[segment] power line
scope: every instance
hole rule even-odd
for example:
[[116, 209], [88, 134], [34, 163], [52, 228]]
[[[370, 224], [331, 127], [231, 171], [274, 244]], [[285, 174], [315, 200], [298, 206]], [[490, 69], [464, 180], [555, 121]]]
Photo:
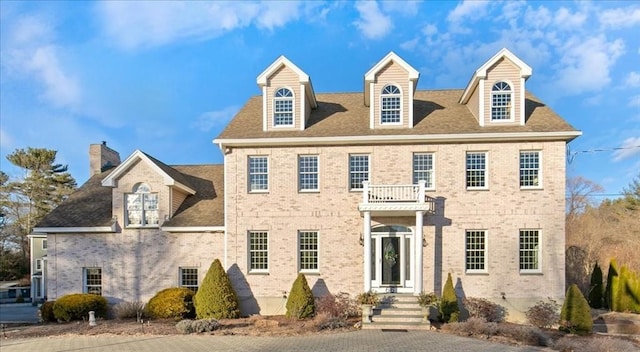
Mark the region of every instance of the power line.
[[625, 147], [601, 148], [597, 149], [591, 149], [575, 151], [572, 152], [570, 149], [570, 146], [567, 145], [567, 147], [568, 163], [571, 164], [576, 156], [581, 153], [586, 153], [607, 152], [621, 150], [626, 150], [631, 149], [640, 148], [640, 145], [631, 146]]

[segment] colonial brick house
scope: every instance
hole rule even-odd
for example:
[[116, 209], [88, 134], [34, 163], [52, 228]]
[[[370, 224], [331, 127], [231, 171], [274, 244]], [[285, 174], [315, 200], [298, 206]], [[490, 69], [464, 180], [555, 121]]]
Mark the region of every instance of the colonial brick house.
[[[283, 314], [286, 294], [297, 274], [304, 272], [316, 296], [343, 291], [353, 294], [368, 290], [416, 296], [423, 291], [440, 293], [448, 272], [453, 276], [459, 296], [488, 298], [504, 306], [514, 316], [539, 300], [549, 297], [561, 300], [564, 294], [564, 209], [566, 144], [581, 134], [524, 88], [533, 70], [505, 48], [476, 70], [465, 88], [449, 90], [417, 90], [419, 72], [394, 53], [389, 53], [364, 75], [364, 92], [316, 94], [309, 76], [285, 57], [280, 57], [256, 78], [263, 94], [250, 99], [214, 142], [224, 153], [224, 165], [169, 166], [138, 150], [122, 162], [105, 144], [92, 146], [93, 177], [38, 225], [36, 232], [48, 235], [47, 295], [51, 299], [77, 291], [101, 293], [113, 302], [147, 300], [161, 289], [175, 285], [197, 288], [214, 258], [222, 259], [241, 300], [243, 314]], [[102, 172], [98, 170], [107, 163], [115, 167]]]

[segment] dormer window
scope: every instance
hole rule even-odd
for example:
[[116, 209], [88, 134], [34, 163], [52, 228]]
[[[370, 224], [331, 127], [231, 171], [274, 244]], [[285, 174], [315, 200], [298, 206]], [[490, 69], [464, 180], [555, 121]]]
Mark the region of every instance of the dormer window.
[[293, 95], [292, 91], [286, 88], [280, 88], [275, 92], [274, 99], [274, 126], [293, 126]]
[[126, 227], [153, 227], [157, 226], [159, 222], [158, 207], [158, 193], [152, 193], [150, 187], [144, 183], [138, 183], [133, 188], [131, 193], [125, 195], [126, 209]]
[[500, 81], [495, 83], [492, 89], [491, 96], [491, 121], [507, 121], [512, 119], [512, 101], [513, 91], [510, 85], [504, 81]]
[[400, 90], [397, 86], [393, 85], [387, 85], [382, 89], [381, 98], [381, 124], [397, 124], [401, 122], [401, 94]]

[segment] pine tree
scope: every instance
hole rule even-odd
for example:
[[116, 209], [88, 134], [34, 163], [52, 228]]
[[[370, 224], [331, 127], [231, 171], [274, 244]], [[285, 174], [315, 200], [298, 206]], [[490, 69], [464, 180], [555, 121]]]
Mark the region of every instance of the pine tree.
[[603, 307], [603, 274], [601, 269], [597, 262], [596, 262], [593, 269], [590, 282], [589, 301], [589, 305], [595, 309], [599, 309]]
[[611, 259], [609, 267], [607, 277], [607, 284], [605, 290], [605, 301], [606, 307], [610, 310], [615, 311], [614, 297], [617, 290], [619, 281], [617, 264], [615, 259]]
[[593, 323], [591, 316], [589, 304], [576, 284], [572, 284], [568, 289], [561, 312], [561, 325], [565, 331], [572, 332], [579, 334], [591, 334]]
[[304, 319], [313, 316], [315, 312], [315, 302], [313, 294], [304, 275], [300, 273], [297, 277], [293, 284], [286, 303], [287, 313], [286, 311], [286, 316], [291, 318]]
[[459, 317], [459, 310], [456, 293], [453, 285], [451, 273], [449, 273], [443, 291], [440, 303], [440, 320], [443, 322], [457, 322]]
[[240, 314], [238, 298], [231, 284], [230, 280], [222, 266], [220, 260], [216, 259], [211, 265], [202, 283], [194, 297], [194, 304], [196, 311], [196, 315], [198, 319], [227, 319], [238, 318]]

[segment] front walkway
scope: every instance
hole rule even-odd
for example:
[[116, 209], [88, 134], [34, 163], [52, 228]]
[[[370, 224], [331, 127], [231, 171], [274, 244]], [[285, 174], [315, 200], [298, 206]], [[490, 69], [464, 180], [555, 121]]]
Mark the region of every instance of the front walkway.
[[475, 339], [454, 336], [430, 331], [384, 332], [379, 329], [354, 332], [297, 337], [269, 337], [189, 335], [155, 336], [75, 336], [0, 340], [0, 348], [1, 352], [26, 351], [50, 352], [75, 351], [107, 352], [120, 351], [155, 352], [192, 351], [297, 351], [303, 352], [348, 351], [442, 351], [475, 352], [485, 351], [500, 352], [523, 352], [544, 351], [544, 349], [533, 347], [517, 347], [493, 343]]

